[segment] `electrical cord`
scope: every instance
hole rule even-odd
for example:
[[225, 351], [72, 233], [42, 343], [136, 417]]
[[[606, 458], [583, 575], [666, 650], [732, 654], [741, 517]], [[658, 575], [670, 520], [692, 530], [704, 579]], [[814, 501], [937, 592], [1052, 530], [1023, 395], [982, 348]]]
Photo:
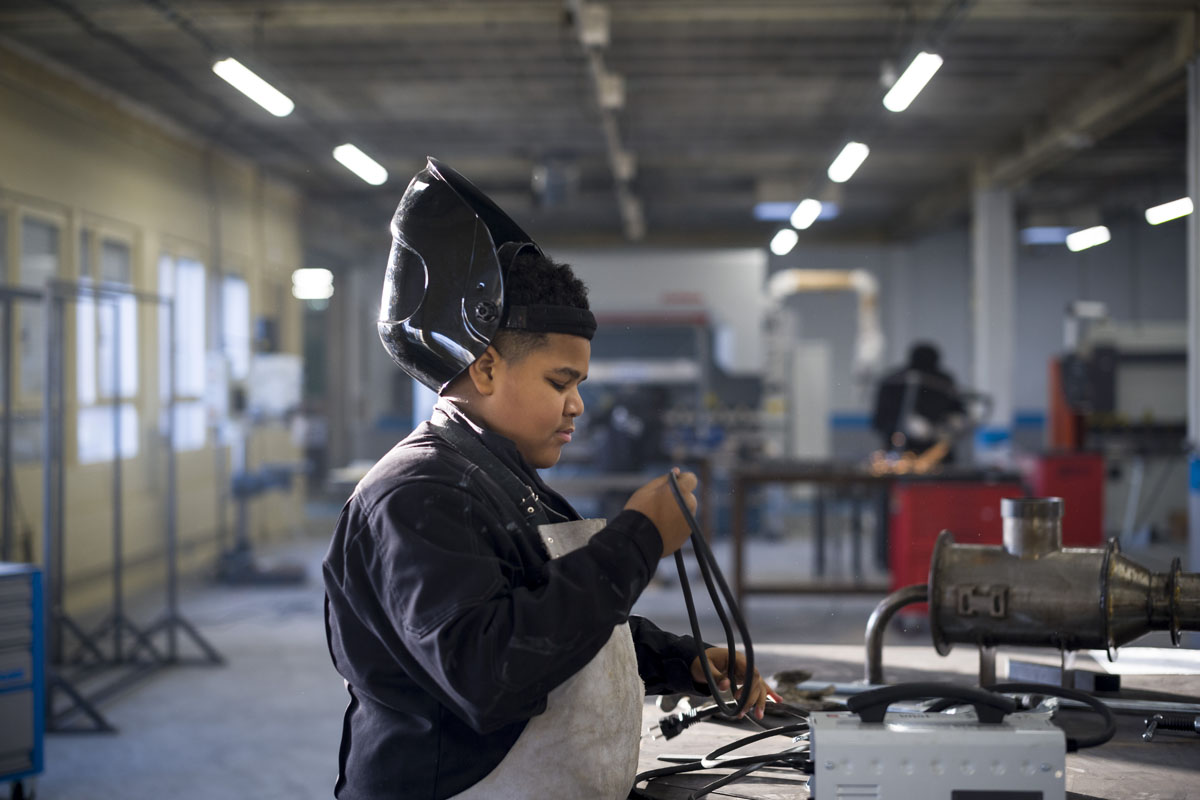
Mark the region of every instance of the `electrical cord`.
[[[651, 728], [649, 732], [652, 739], [663, 738], [668, 740], [675, 737], [696, 723], [711, 718], [720, 714], [720, 709], [713, 703], [672, 713], [661, 717], [656, 725]], [[807, 711], [785, 703], [775, 702], [768, 706], [768, 710], [773, 714], [781, 712], [803, 719], [807, 718]]]
[[[722, 699], [705, 652], [692, 593], [681, 551], [677, 550], [674, 555], [691, 629], [708, 688], [721, 714], [730, 717], [742, 716], [749, 705], [753, 685], [754, 667], [753, 648], [745, 621], [695, 518], [682, 497], [674, 472], [668, 472], [668, 483], [675, 499], [690, 528], [693, 551], [707, 589], [725, 633], [727, 644], [727, 673], [730, 683], [730, 690], [737, 699], [736, 703], [728, 703]], [[739, 698], [736, 691], [736, 650], [733, 629], [728, 618], [731, 614], [741, 637], [746, 660], [745, 675]], [[723, 608], [718, 590], [723, 597], [729, 613]], [[752, 722], [764, 727], [750, 716]]]
[[726, 785], [742, 778], [761, 768], [775, 766], [795, 769], [804, 774], [812, 774], [812, 762], [807, 756], [808, 742], [797, 742], [786, 750], [764, 754], [732, 758], [723, 758], [726, 754], [745, 746], [770, 737], [802, 734], [808, 731], [808, 723], [805, 721], [767, 729], [719, 747], [703, 757], [680, 764], [649, 770], [636, 776], [632, 796], [640, 798], [648, 797], [636, 788], [637, 784], [660, 777], [704, 770], [737, 767], [737, 770], [697, 789], [689, 795], [689, 800], [697, 800]]
[[[674, 472], [668, 474], [668, 485], [691, 531], [690, 540], [704, 582], [725, 634], [727, 643], [727, 673], [735, 703], [729, 703], [722, 698], [706, 655], [690, 584], [681, 551], [675, 551], [675, 560], [691, 628], [709, 691], [713, 699], [713, 705], [662, 717], [658, 726], [661, 734], [670, 739], [697, 722], [720, 715], [733, 718], [742, 716], [748, 708], [754, 681], [754, 658], [752, 645], [746, 623], [706, 541], [678, 486]], [[805, 755], [808, 749], [807, 742], [796, 743], [789, 749], [774, 753], [736, 758], [721, 758], [726, 754], [741, 747], [772, 736], [797, 734], [808, 730], [808, 721], [770, 728], [748, 715], [749, 720], [764, 730], [721, 747], [698, 760], [647, 771], [637, 775], [632, 793], [633, 797], [647, 797], [636, 788], [639, 783], [664, 776], [715, 768], [738, 767], [733, 773], [723, 776], [689, 794], [689, 800], [696, 800], [765, 766], [791, 767], [811, 775], [811, 762]], [[737, 668], [734, 625], [741, 639], [746, 661], [743, 682], [739, 696], [735, 680]], [[787, 705], [786, 710], [803, 719], [806, 712]]]
[[[1067, 753], [1102, 745], [1112, 739], [1116, 732], [1116, 721], [1111, 709], [1100, 700], [1082, 691], [1052, 685], [1026, 682], [1011, 682], [997, 684], [985, 688], [999, 694], [1033, 694], [1051, 696], [1076, 701], [1087, 705], [1099, 715], [1103, 721], [1103, 726], [1099, 731], [1083, 737], [1066, 737]], [[927, 712], [939, 712], [960, 703], [956, 700], [947, 698], [938, 701], [927, 708]]]

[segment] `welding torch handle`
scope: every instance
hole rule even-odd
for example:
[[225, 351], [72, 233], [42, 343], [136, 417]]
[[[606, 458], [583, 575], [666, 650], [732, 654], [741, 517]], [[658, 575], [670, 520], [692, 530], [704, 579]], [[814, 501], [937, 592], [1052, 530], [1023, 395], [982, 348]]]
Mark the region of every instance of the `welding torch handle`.
[[1141, 735], [1144, 741], [1152, 741], [1157, 731], [1164, 730], [1192, 732], [1200, 734], [1200, 715], [1177, 712], [1161, 712], [1143, 720], [1147, 730]]

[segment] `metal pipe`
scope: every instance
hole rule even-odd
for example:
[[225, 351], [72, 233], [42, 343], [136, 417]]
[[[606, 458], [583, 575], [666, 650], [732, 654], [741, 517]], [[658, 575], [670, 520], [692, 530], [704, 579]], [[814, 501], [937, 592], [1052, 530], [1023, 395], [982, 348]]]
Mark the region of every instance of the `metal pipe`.
[[866, 658], [865, 679], [868, 684], [883, 684], [882, 645], [887, 625], [896, 612], [903, 607], [915, 603], [928, 601], [928, 585], [919, 584], [905, 587], [889, 595], [877, 604], [871, 614], [866, 627]]
[[[55, 548], [56, 568], [59, 579], [56, 585], [56, 615], [60, 618], [66, 618], [65, 603], [65, 535], [65, 402], [65, 300], [52, 288], [52, 315], [48, 323], [51, 341], [55, 343], [53, 361], [53, 374], [47, 376], [47, 381], [53, 385], [55, 395], [54, 408], [53, 435], [55, 471]], [[59, 654], [60, 659], [64, 654], [60, 646]]]
[[1061, 521], [1063, 514], [1063, 504], [1061, 498], [1006, 498], [1001, 500], [1001, 508], [1003, 524], [1003, 542], [1005, 550], [1020, 558], [1037, 558], [1062, 549]]
[[3, 395], [1, 400], [3, 407], [0, 434], [3, 438], [2, 446], [3, 482], [3, 518], [2, 541], [0, 545], [0, 561], [12, 561], [14, 516], [13, 501], [14, 497], [12, 447], [12, 391], [13, 369], [12, 326], [13, 300], [5, 294], [1, 299], [2, 303], [3, 319], [3, 329], [0, 333], [0, 361], [3, 365]]
[[[61, 635], [55, 623], [58, 576], [55, 569], [53, 538], [54, 532], [54, 514], [52, 465], [53, 441], [52, 411], [53, 395], [50, 379], [53, 367], [53, 342], [50, 328], [53, 306], [53, 294], [51, 282], [47, 282], [43, 299], [43, 309], [46, 347], [44, 355], [45, 374], [43, 384], [43, 423], [42, 438], [43, 494], [42, 545], [45, 574], [44, 586], [45, 602], [43, 607], [45, 611], [46, 653], [48, 663], [55, 664], [61, 651]], [[47, 718], [51, 716], [51, 692], [46, 692]]]
[[113, 425], [112, 491], [113, 598], [113, 659], [119, 663], [123, 657], [124, 612], [123, 607], [123, 564], [122, 451], [121, 401], [122, 397], [121, 348], [120, 330], [122, 321], [121, 297], [117, 297], [112, 302], [113, 323], [112, 346], [113, 352], [112, 375], [113, 384], [112, 393]]
[[929, 591], [931, 632], [936, 650], [945, 656], [955, 642], [980, 646], [1013, 645], [1051, 646], [1065, 651], [1106, 648], [1109, 652], [1153, 630], [1167, 630], [1177, 645], [1182, 631], [1200, 630], [1200, 574], [1182, 572], [1178, 558], [1167, 573], [1154, 573], [1122, 555], [1115, 540], [1102, 549], [1057, 547], [1061, 539], [1061, 501], [1054, 499], [1004, 500], [1005, 547], [956, 544], [948, 531], [941, 534], [935, 546], [931, 565]]
[[175, 417], [176, 397], [176, 372], [175, 301], [173, 297], [166, 301], [168, 356], [168, 390], [165, 439], [167, 451], [166, 554], [166, 572], [168, 661], [175, 662], [178, 657], [176, 627], [174, 622], [178, 617], [177, 575], [177, 506], [176, 483]]

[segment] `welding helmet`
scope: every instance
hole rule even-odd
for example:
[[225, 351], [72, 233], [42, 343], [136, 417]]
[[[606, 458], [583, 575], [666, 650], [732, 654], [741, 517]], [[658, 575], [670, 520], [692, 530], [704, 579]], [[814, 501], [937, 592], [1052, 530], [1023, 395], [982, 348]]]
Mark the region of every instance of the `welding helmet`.
[[403, 370], [428, 387], [438, 392], [485, 351], [504, 321], [504, 271], [518, 253], [528, 248], [540, 251], [529, 235], [465, 177], [432, 157], [424, 169], [413, 176], [391, 221], [392, 243], [383, 290], [377, 329], [385, 348]]

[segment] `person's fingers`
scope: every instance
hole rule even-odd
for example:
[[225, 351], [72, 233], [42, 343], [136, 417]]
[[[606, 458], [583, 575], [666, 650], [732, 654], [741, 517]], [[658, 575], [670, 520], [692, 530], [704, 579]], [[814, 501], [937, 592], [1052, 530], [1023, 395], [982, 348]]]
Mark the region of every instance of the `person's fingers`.
[[741, 717], [748, 713], [753, 713], [756, 718], [761, 720], [765, 703], [762, 692], [762, 688], [759, 684], [755, 684], [749, 687], [750, 695], [749, 699], [739, 717]]

